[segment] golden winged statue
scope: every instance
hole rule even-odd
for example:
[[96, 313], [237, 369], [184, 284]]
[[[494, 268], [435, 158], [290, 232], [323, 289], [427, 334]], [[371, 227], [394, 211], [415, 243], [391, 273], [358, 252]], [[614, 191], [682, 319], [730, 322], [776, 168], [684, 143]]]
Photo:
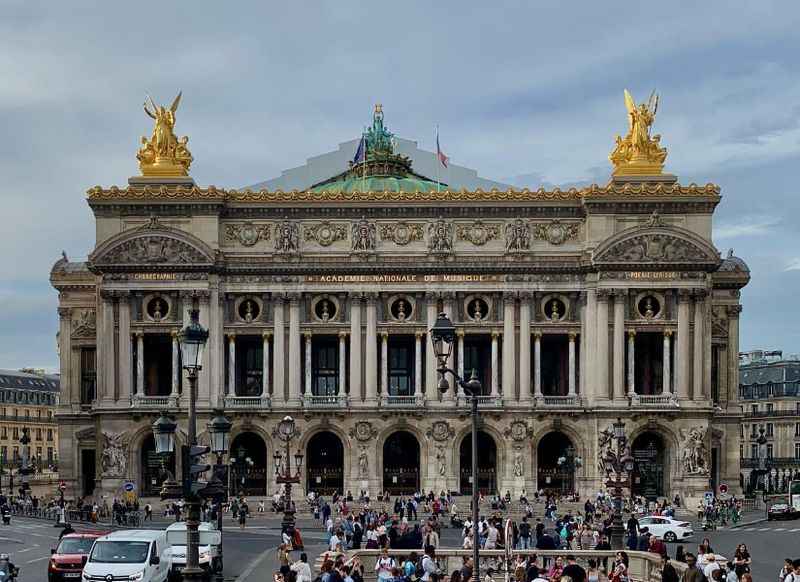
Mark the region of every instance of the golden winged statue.
[[668, 150], [660, 145], [660, 135], [651, 135], [650, 130], [655, 118], [658, 107], [659, 98], [654, 90], [647, 103], [636, 104], [627, 88], [624, 92], [625, 105], [628, 111], [629, 127], [628, 133], [624, 138], [618, 135], [614, 151], [608, 156], [614, 167], [613, 175], [617, 176], [632, 175], [661, 175]]
[[184, 136], [179, 139], [174, 133], [175, 115], [181, 100], [182, 92], [179, 92], [170, 107], [156, 105], [149, 95], [144, 104], [144, 112], [155, 121], [152, 134], [150, 138], [143, 136], [141, 140], [142, 146], [137, 153], [137, 157], [142, 175], [167, 177], [174, 176], [186, 176], [193, 158], [187, 147], [188, 137]]

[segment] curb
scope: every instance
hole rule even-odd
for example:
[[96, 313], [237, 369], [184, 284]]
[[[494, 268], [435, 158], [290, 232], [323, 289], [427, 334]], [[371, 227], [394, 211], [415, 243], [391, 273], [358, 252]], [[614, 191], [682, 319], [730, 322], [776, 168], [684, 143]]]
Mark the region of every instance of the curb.
[[766, 517], [746, 522], [742, 522], [728, 528], [731, 530], [762, 523], [768, 521]]

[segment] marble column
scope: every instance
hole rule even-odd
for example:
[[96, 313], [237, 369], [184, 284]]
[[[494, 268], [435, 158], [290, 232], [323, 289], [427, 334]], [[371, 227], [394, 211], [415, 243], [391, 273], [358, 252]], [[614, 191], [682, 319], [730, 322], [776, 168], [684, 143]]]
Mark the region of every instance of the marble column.
[[[453, 312], [454, 294], [449, 292], [444, 294], [442, 305], [443, 310], [452, 321], [456, 321]], [[455, 398], [457, 393], [462, 391], [461, 387], [456, 388], [451, 381], [451, 389], [441, 394], [441, 399], [444, 401], [453, 401]], [[447, 366], [450, 370], [455, 369], [454, 359], [456, 356], [455, 350], [451, 350], [451, 352], [447, 362]]]
[[180, 358], [180, 349], [177, 331], [173, 330], [171, 333], [172, 362], [171, 373], [171, 396], [176, 399], [179, 397], [179, 391], [181, 375]]
[[692, 396], [696, 401], [707, 397], [706, 391], [704, 367], [705, 359], [705, 317], [706, 295], [705, 291], [698, 291], [694, 296], [694, 326], [693, 341], [694, 345], [693, 364], [693, 392]]
[[515, 380], [516, 371], [515, 366], [516, 351], [515, 344], [515, 305], [516, 299], [511, 295], [505, 295], [503, 298], [503, 333], [502, 356], [503, 360], [502, 365], [502, 395], [505, 400], [512, 401], [516, 399]]
[[272, 398], [274, 404], [281, 404], [285, 402], [285, 371], [286, 367], [285, 356], [285, 310], [283, 297], [275, 296], [273, 300], [273, 364], [272, 368], [273, 374]]
[[541, 384], [541, 341], [542, 333], [539, 331], [534, 331], [534, 395], [536, 399], [540, 399], [543, 396]]
[[362, 353], [361, 336], [362, 326], [361, 322], [362, 310], [362, 297], [353, 295], [350, 299], [350, 349], [349, 358], [350, 362], [349, 395], [352, 400], [359, 403], [363, 400], [361, 375], [362, 367], [361, 357]]
[[306, 330], [304, 333], [305, 346], [304, 361], [304, 376], [305, 396], [310, 397], [314, 395], [312, 384], [312, 332]]
[[586, 292], [586, 307], [585, 311], [586, 321], [585, 335], [583, 337], [585, 340], [584, 350], [586, 358], [585, 362], [586, 366], [582, 375], [584, 382], [583, 397], [590, 398], [597, 393], [597, 373], [595, 363], [597, 359], [597, 293], [595, 289], [588, 289]]
[[530, 402], [531, 394], [531, 366], [530, 358], [531, 354], [530, 337], [530, 298], [528, 294], [522, 294], [520, 300], [519, 347], [519, 379], [520, 383], [519, 392], [519, 400], [523, 402]]
[[491, 336], [491, 395], [495, 397], [499, 395], [499, 374], [498, 365], [499, 367], [498, 341], [499, 333], [496, 331], [492, 331]]
[[417, 400], [422, 399], [422, 377], [423, 373], [422, 356], [422, 341], [425, 336], [424, 332], [417, 331], [415, 334], [415, 365], [414, 388], [414, 395]]
[[636, 330], [628, 330], [628, 366], [627, 370], [628, 382], [628, 396], [631, 397], [635, 394], [635, 344]]
[[[471, 370], [467, 371], [467, 376], [465, 376], [465, 364], [464, 357], [465, 359], [464, 347], [465, 333], [463, 329], [457, 329], [456, 333], [457, 339], [457, 352], [458, 350], [457, 359], [458, 362], [457, 367], [457, 372], [460, 377], [468, 380], [471, 374]], [[458, 384], [457, 389], [458, 397], [464, 397], [464, 391], [462, 386]]]
[[262, 378], [261, 397], [263, 398], [269, 395], [270, 349], [270, 341], [271, 332], [267, 331], [262, 331]]
[[665, 330], [663, 336], [663, 351], [662, 394], [668, 394], [672, 393], [671, 370], [671, 342], [672, 330]]
[[726, 310], [728, 319], [728, 345], [727, 349], [728, 357], [727, 365], [728, 369], [727, 374], [727, 386], [723, 387], [727, 391], [728, 401], [734, 401], [738, 400], [739, 379], [739, 319], [742, 308], [741, 304], [740, 305], [728, 306]]
[[[425, 344], [426, 349], [425, 360], [425, 399], [432, 401], [438, 400], [438, 380], [437, 363], [432, 343], [428, 334]], [[435, 293], [429, 292], [425, 294], [427, 303], [426, 307], [427, 317], [427, 329], [430, 330], [434, 325], [437, 317], [438, 305], [438, 299]]]
[[596, 389], [594, 393], [595, 398], [606, 399], [609, 397], [609, 340], [608, 325], [609, 319], [608, 300], [609, 296], [607, 292], [597, 292], [597, 333], [596, 337], [597, 345], [595, 367], [597, 375], [596, 382]]
[[689, 386], [691, 351], [689, 317], [690, 319], [690, 305], [689, 307], [690, 296], [688, 290], [680, 290], [678, 294], [678, 325], [676, 341], [676, 378], [677, 382], [676, 391], [680, 399], [688, 399], [690, 396], [690, 384]]
[[381, 392], [384, 397], [389, 395], [389, 384], [388, 361], [388, 339], [389, 335], [387, 331], [381, 331]]
[[[73, 358], [71, 340], [72, 326], [72, 308], [58, 307], [57, 310], [59, 317], [58, 349], [59, 353], [59, 373], [62, 380], [61, 387], [63, 391], [60, 397], [60, 404], [78, 404], [82, 403], [82, 388], [79, 382], [72, 381], [73, 378], [72, 369]], [[131, 339], [130, 334], [127, 339], [130, 346]], [[76, 357], [80, 358], [80, 351]], [[66, 379], [70, 380], [68, 383]]]
[[98, 392], [106, 406], [111, 406], [114, 398], [116, 370], [115, 362], [114, 321], [114, 309], [113, 296], [108, 292], [101, 292], [101, 320], [97, 330], [97, 360], [99, 368], [98, 381]]
[[627, 297], [627, 293], [621, 290], [614, 294], [614, 313], [613, 336], [613, 399], [625, 399], [625, 304]]
[[373, 405], [377, 403], [378, 379], [377, 342], [377, 308], [375, 296], [370, 296], [367, 300], [366, 312], [367, 326], [366, 333], [365, 368], [365, 403]]
[[569, 369], [568, 382], [569, 396], [576, 396], [576, 352], [575, 347], [576, 333], [571, 331], [568, 335], [568, 361]]
[[346, 346], [347, 332], [341, 330], [338, 335], [339, 340], [338, 355], [339, 365], [337, 395], [345, 395], [347, 391], [346, 386], [347, 377], [346, 370], [347, 361], [346, 352]]
[[212, 365], [212, 357], [213, 347], [215, 340], [216, 330], [211, 324], [210, 320], [209, 295], [208, 291], [203, 291], [199, 293], [198, 303], [199, 313], [199, 323], [208, 331], [209, 335], [205, 352], [203, 366], [198, 375], [197, 390], [197, 406], [208, 407], [210, 400]]
[[581, 341], [579, 355], [579, 385], [578, 390], [581, 395], [585, 395], [588, 391], [587, 382], [588, 371], [587, 358], [587, 332], [587, 293], [584, 291], [579, 294], [580, 307], [579, 311], [580, 321], [580, 337]]
[[[136, 367], [137, 371], [136, 394], [141, 397], [145, 395], [144, 392], [144, 335], [142, 331], [136, 332], [137, 352], [137, 356]], [[177, 360], [177, 358], [173, 358], [173, 362]], [[176, 339], [174, 343], [178, 343]], [[173, 370], [173, 377], [175, 373]]]
[[296, 406], [300, 405], [302, 380], [301, 373], [302, 368], [301, 359], [300, 316], [300, 297], [295, 295], [290, 298], [289, 305], [289, 397], [288, 402], [290, 406]]
[[235, 334], [228, 334], [228, 394], [232, 396], [238, 396], [238, 393], [236, 383], [236, 338]]
[[130, 401], [131, 394], [132, 374], [132, 346], [130, 326], [130, 309], [129, 294], [127, 292], [120, 294], [119, 305], [119, 309], [118, 348], [119, 352], [118, 359], [119, 381], [119, 399], [125, 401]]

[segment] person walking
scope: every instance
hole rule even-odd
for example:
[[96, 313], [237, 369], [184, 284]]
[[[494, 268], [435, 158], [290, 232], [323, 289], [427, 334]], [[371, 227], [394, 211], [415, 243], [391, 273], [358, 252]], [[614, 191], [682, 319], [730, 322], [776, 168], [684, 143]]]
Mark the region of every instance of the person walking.
[[145, 515], [144, 516], [144, 521], [151, 520], [152, 522], [153, 512], [152, 506], [149, 502], [145, 504], [144, 511]]
[[310, 566], [308, 563], [308, 559], [307, 555], [304, 551], [300, 556], [299, 560], [293, 563], [289, 568], [293, 571], [297, 573], [297, 582], [312, 582], [312, 574]]

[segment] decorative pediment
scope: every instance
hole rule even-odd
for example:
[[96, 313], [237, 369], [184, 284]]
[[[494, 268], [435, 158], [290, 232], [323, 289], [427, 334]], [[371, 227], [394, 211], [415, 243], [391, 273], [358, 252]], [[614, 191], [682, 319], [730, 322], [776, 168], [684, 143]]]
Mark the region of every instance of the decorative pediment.
[[649, 266], [654, 265], [665, 266], [690, 265], [695, 268], [704, 266], [711, 270], [716, 269], [720, 262], [719, 254], [712, 244], [692, 232], [682, 228], [664, 225], [658, 218], [650, 220], [642, 226], [631, 228], [609, 238], [595, 250], [592, 262], [596, 265], [613, 267], [617, 265], [628, 267], [635, 265]]
[[184, 231], [161, 224], [154, 216], [146, 225], [124, 232], [100, 245], [89, 259], [93, 266], [167, 266], [178, 267], [211, 265], [214, 261], [214, 253], [205, 243]]
[[95, 427], [88, 427], [75, 432], [74, 438], [79, 441], [96, 441], [96, 436]]

